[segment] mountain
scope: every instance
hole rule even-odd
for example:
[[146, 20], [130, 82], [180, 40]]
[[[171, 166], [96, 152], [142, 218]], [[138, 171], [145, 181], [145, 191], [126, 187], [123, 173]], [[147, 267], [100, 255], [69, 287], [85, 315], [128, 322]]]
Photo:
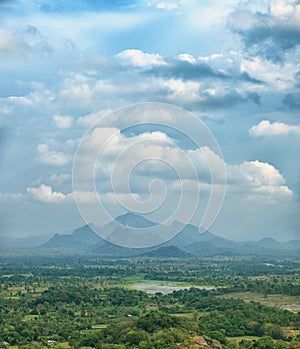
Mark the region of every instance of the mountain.
[[133, 228], [147, 228], [155, 226], [159, 225], [157, 224], [159, 223], [155, 223], [140, 215], [133, 213], [126, 213], [126, 214], [119, 216], [114, 220], [124, 226], [125, 226]]
[[94, 226], [92, 225], [86, 225], [73, 231], [73, 234], [56, 234], [48, 241], [40, 246], [40, 248], [47, 249], [65, 249], [82, 250], [86, 250], [92, 247], [93, 245], [101, 243], [104, 244], [105, 240], [104, 240], [93, 231]]
[[212, 233], [208, 231], [205, 232], [200, 235], [202, 243], [203, 242], [206, 242], [211, 244], [217, 247], [224, 248], [235, 248], [237, 244], [236, 243], [236, 242], [231, 241], [219, 236]]
[[[175, 225], [176, 229], [181, 231], [171, 239], [164, 244], [169, 245], [173, 245], [189, 253], [197, 255], [204, 255], [211, 254], [215, 255], [224, 253], [228, 255], [230, 249], [234, 249], [236, 247], [236, 243], [232, 241], [226, 239], [207, 231], [203, 233], [199, 233], [199, 228], [189, 224], [185, 225], [176, 221], [173, 226]], [[227, 249], [224, 251], [221, 249]]]
[[172, 246], [164, 246], [159, 248], [145, 253], [140, 256], [148, 257], [165, 258], [185, 258], [192, 257], [192, 254], [189, 253], [182, 250], [175, 246], [171, 245]]
[[[246, 242], [235, 242], [219, 236], [208, 231], [200, 233], [199, 228], [190, 224], [185, 225], [176, 221], [170, 226], [160, 225], [140, 215], [133, 213], [128, 213], [118, 217], [109, 223], [101, 227], [97, 227], [92, 224], [89, 224], [75, 230], [70, 234], [56, 234], [50, 239], [47, 242], [43, 241], [39, 248], [48, 249], [69, 250], [73, 252], [79, 252], [90, 253], [105, 257], [133, 257], [137, 256], [160, 257], [169, 257], [182, 258], [189, 255], [200, 256], [214, 256], [265, 255], [276, 253], [294, 253], [300, 250], [300, 240], [281, 243], [272, 238], [265, 238], [255, 242], [250, 241]], [[123, 246], [135, 246], [133, 248]], [[149, 246], [144, 248], [145, 244]], [[179, 232], [174, 236], [175, 232]]]
[[173, 245], [179, 247], [188, 245], [192, 243], [196, 243], [201, 241], [201, 236], [199, 232], [199, 228], [189, 224], [185, 225], [179, 222], [175, 221], [171, 226], [171, 229], [173, 229], [173, 231], [178, 231], [179, 233], [177, 234], [168, 241], [165, 243], [168, 245]]
[[92, 244], [100, 243], [102, 240], [95, 232], [96, 228], [93, 224], [89, 224], [75, 230], [74, 231], [72, 235], [74, 239], [85, 243]]
[[132, 213], [128, 213], [118, 217], [111, 222], [101, 227], [97, 227], [96, 230], [97, 234], [102, 237], [107, 241], [113, 244], [138, 248], [149, 246], [158, 245], [167, 240], [171, 236], [172, 236], [170, 228], [151, 221], [142, 216]]

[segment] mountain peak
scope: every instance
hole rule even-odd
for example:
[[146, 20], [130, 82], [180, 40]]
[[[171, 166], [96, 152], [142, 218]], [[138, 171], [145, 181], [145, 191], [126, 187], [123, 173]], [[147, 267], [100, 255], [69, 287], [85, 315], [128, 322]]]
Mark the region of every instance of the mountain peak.
[[142, 216], [141, 215], [129, 212], [123, 215], [117, 217], [115, 220], [116, 221], [121, 224], [128, 227], [135, 228], [147, 228], [152, 227], [158, 225], [158, 224], [153, 222]]
[[275, 238], [269, 237], [267, 237], [262, 239], [257, 242], [258, 245], [267, 248], [277, 248], [281, 246], [281, 243], [274, 239]]
[[261, 239], [257, 242], [278, 242], [278, 241], [271, 237], [266, 237]]
[[98, 241], [102, 239], [95, 233], [95, 226], [92, 224], [88, 224], [74, 230], [72, 236], [77, 239], [88, 242], [93, 243], [100, 242]]

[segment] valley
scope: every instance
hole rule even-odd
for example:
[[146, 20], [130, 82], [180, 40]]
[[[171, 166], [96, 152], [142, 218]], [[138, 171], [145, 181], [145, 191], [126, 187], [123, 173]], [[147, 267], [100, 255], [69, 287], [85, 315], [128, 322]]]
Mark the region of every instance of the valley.
[[15, 349], [42, 349], [50, 347], [92, 349], [109, 348], [113, 349], [142, 348], [202, 348], [243, 349], [249, 348], [272, 349], [290, 349], [300, 344], [300, 324], [299, 299], [300, 295], [299, 258], [291, 255], [284, 258], [258, 256], [236, 257], [228, 256], [177, 258], [139, 257], [102, 259], [96, 256], [78, 255], [33, 255], [9, 252], [0, 254], [1, 277], [0, 282], [0, 340], [2, 348]]

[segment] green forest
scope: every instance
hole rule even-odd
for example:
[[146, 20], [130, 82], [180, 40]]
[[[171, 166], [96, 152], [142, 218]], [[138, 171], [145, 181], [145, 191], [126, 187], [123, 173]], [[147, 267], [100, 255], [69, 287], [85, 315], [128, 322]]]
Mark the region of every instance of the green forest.
[[[2, 273], [0, 280], [0, 342], [2, 348], [118, 348], [122, 349], [129, 348], [189, 348], [242, 349], [246, 348], [275, 349], [288, 349], [300, 345], [300, 279], [299, 275], [300, 263], [298, 257], [286, 257], [279, 260], [267, 261], [263, 258], [239, 257], [228, 257], [173, 259], [159, 258], [105, 259], [101, 260], [93, 257], [57, 256], [3, 255], [0, 259]], [[140, 284], [146, 288], [150, 281], [159, 285], [182, 285], [171, 291], [165, 292], [157, 291], [151, 293], [137, 289], [135, 285]], [[251, 294], [254, 300], [244, 299], [243, 295]], [[296, 309], [288, 309], [292, 301]]]

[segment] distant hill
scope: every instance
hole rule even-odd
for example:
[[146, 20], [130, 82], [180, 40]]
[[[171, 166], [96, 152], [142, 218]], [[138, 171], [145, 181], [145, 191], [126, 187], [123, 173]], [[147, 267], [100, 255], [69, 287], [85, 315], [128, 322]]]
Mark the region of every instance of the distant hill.
[[[295, 253], [300, 252], [300, 240], [297, 240], [281, 243], [272, 238], [264, 238], [258, 241], [236, 242], [221, 237], [208, 231], [200, 233], [199, 228], [190, 224], [185, 225], [176, 221], [169, 227], [158, 224], [140, 215], [133, 213], [128, 213], [118, 217], [109, 223], [101, 227], [96, 227], [92, 223], [79, 228], [68, 234], [56, 234], [47, 240], [40, 238], [36, 240], [34, 246], [31, 238], [24, 238], [14, 245], [18, 246], [22, 245], [22, 248], [38, 246], [39, 249], [63, 250], [68, 251], [93, 254], [105, 257], [133, 257], [138, 256], [183, 258], [187, 256], [215, 256], [266, 255], [274, 253]], [[140, 233], [143, 238], [142, 242], [149, 242], [149, 247], [140, 249], [138, 237]], [[2, 239], [4, 246], [12, 246], [14, 241]], [[119, 246], [120, 242], [131, 246], [135, 246], [137, 248], [131, 248]], [[173, 236], [174, 232], [180, 232], [168, 240], [165, 237]], [[150, 243], [154, 241], [158, 242], [154, 246]]]
[[[207, 231], [203, 233], [199, 233], [199, 228], [189, 224], [185, 225], [182, 224], [181, 229], [182, 229], [177, 235], [165, 243], [167, 245], [172, 245], [177, 247], [188, 253], [195, 255], [219, 255], [217, 254], [225, 255], [229, 255], [236, 254], [229, 251], [236, 248], [237, 243], [226, 239]], [[176, 228], [178, 228], [178, 224], [181, 224], [181, 223], [176, 222]]]
[[201, 241], [196, 243], [190, 244], [184, 247], [184, 251], [185, 251], [197, 256], [216, 256], [220, 255], [223, 256], [227, 256], [240, 255], [240, 253], [237, 249], [233, 248], [223, 247], [219, 247], [211, 243], [205, 241]]
[[75, 230], [74, 230], [72, 234], [56, 234], [48, 241], [40, 246], [40, 248], [49, 249], [65, 249], [82, 250], [86, 250], [97, 244], [101, 243], [103, 244], [106, 242], [102, 238], [95, 233], [92, 225], [86, 225]]
[[283, 245], [284, 248], [290, 250], [297, 251], [295, 250], [300, 251], [300, 240], [290, 240], [292, 241], [285, 242]]
[[269, 237], [261, 239], [257, 243], [256, 241], [256, 245], [266, 248], [276, 249], [280, 248], [278, 249], [282, 248], [282, 244], [276, 240], [270, 237]]
[[171, 245], [172, 246], [164, 246], [159, 248], [145, 253], [140, 256], [144, 256], [147, 257], [166, 258], [183, 258], [192, 257], [192, 254], [186, 252], [182, 250], [175, 246]]

